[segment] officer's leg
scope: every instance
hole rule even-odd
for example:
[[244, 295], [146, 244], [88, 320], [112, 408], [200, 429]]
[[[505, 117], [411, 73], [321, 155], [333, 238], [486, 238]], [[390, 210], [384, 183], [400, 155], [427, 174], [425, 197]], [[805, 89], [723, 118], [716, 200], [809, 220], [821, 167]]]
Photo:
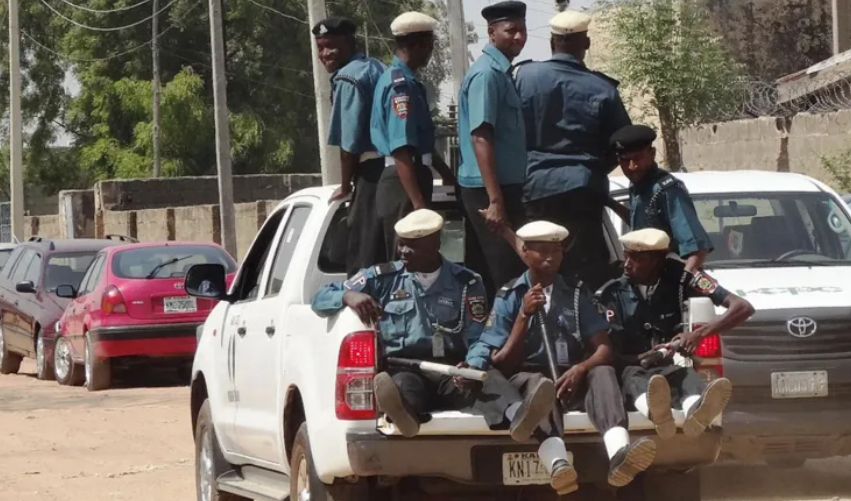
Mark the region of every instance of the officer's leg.
[[435, 384], [428, 378], [422, 374], [407, 370], [393, 370], [389, 372], [383, 372], [376, 375], [374, 382], [374, 389], [378, 407], [398, 429], [401, 434], [407, 437], [413, 437], [418, 433], [420, 423], [423, 419], [434, 407], [436, 392]]
[[626, 401], [634, 406], [636, 410], [654, 423], [657, 433], [664, 439], [670, 438], [676, 434], [676, 427], [671, 410], [672, 404], [672, 388], [669, 384], [668, 377], [682, 368], [674, 365], [645, 369], [639, 366], [631, 366], [624, 369], [622, 376], [623, 385]]
[[350, 277], [363, 268], [388, 261], [386, 254], [383, 226], [377, 215], [376, 202], [379, 181], [384, 170], [384, 159], [380, 158], [367, 161], [358, 165], [354, 191], [347, 217], [349, 230], [347, 262], [347, 273]]
[[397, 236], [394, 227], [397, 221], [405, 215], [405, 209], [409, 202], [408, 197], [399, 179], [397, 170], [395, 166], [385, 167], [378, 183], [376, 194], [376, 209], [384, 237], [385, 256], [388, 261], [392, 261], [396, 259]]
[[690, 437], [696, 437], [703, 433], [706, 428], [723, 413], [732, 395], [732, 383], [726, 378], [718, 378], [706, 385], [693, 368], [684, 368], [677, 374], [680, 379], [677, 383], [681, 395], [682, 409], [685, 413], [686, 420], [683, 426], [683, 432]]
[[563, 220], [557, 223], [564, 225], [570, 232], [562, 266], [562, 271], [565, 277], [577, 276], [584, 281], [590, 290], [598, 290], [610, 277], [610, 254], [605, 238], [603, 227], [603, 198], [589, 189], [579, 188], [561, 195], [559, 204]]
[[475, 201], [475, 189], [456, 186], [456, 192], [459, 206], [464, 218], [464, 266], [479, 274], [482, 278], [488, 299], [488, 304], [493, 304], [494, 286], [484, 255], [483, 246], [479, 239], [477, 226], [482, 218], [477, 212], [481, 205]]

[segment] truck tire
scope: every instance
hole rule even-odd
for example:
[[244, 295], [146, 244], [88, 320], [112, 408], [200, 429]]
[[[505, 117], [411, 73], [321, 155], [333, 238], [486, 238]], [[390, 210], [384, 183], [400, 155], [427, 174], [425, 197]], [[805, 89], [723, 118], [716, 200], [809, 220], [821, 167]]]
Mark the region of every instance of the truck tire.
[[701, 501], [700, 470], [696, 468], [688, 472], [676, 471], [662, 471], [658, 472], [650, 471], [638, 476], [631, 484], [618, 490], [616, 498], [620, 501]]
[[0, 374], [6, 375], [18, 373], [23, 357], [19, 354], [11, 352], [8, 348], [3, 331], [0, 328]]
[[209, 400], [205, 400], [201, 407], [197, 420], [195, 432], [195, 461], [196, 495], [197, 501], [251, 501], [245, 498], [230, 493], [219, 491], [216, 487], [216, 479], [222, 474], [232, 469], [223, 456], [219, 447], [215, 434]]
[[297, 433], [294, 444], [291, 459], [290, 500], [296, 501], [306, 499], [313, 501], [370, 501], [369, 485], [364, 478], [353, 484], [343, 481], [338, 485], [325, 485], [316, 475], [311, 454], [307, 430], [307, 423], [302, 423]]
[[87, 334], [85, 338], [85, 351], [84, 355], [85, 363], [85, 385], [88, 391], [96, 391], [105, 390], [109, 388], [111, 384], [112, 374], [110, 359], [98, 360], [95, 354], [94, 347], [90, 336]]

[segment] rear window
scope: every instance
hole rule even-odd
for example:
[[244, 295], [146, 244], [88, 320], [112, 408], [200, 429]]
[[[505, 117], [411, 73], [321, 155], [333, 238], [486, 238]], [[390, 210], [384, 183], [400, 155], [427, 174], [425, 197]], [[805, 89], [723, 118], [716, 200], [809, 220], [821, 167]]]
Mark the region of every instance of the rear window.
[[88, 267], [96, 255], [98, 251], [86, 251], [84, 252], [62, 253], [51, 254], [48, 259], [45, 271], [45, 290], [52, 293], [60, 285], [68, 284], [78, 287]]
[[11, 248], [7, 249], [0, 249], [0, 269], [2, 269], [5, 265], [9, 258], [13, 250], [14, 249]]
[[191, 266], [198, 264], [221, 264], [227, 269], [227, 273], [233, 273], [236, 269], [236, 265], [233, 259], [222, 250], [216, 247], [199, 245], [195, 246], [182, 246], [145, 247], [117, 252], [112, 261], [112, 273], [117, 277], [130, 279], [159, 278], [183, 278]]

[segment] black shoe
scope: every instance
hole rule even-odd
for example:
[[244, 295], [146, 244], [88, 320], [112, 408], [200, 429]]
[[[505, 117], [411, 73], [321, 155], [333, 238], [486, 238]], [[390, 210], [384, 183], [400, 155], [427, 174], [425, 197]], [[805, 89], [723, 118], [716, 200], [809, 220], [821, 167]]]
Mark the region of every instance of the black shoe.
[[408, 411], [398, 387], [389, 374], [382, 372], [377, 375], [374, 379], [374, 390], [378, 408], [385, 413], [403, 436], [410, 438], [416, 436], [419, 430], [420, 424], [416, 417]]
[[671, 409], [671, 390], [668, 381], [664, 376], [658, 375], [653, 375], [649, 381], [647, 395], [647, 402], [649, 410], [649, 417], [655, 426], [658, 435], [663, 439], [668, 439], [672, 437], [676, 434], [676, 424], [673, 417]]
[[722, 414], [730, 399], [732, 394], [732, 383], [727, 378], [720, 378], [709, 383], [698, 401], [691, 407], [686, 416], [686, 420], [683, 426], [683, 430], [686, 435], [690, 437], [696, 437], [701, 435], [704, 431], [718, 416]]
[[551, 485], [558, 495], [565, 495], [574, 492], [578, 490], [577, 473], [573, 466], [566, 460], [562, 459], [558, 459], [553, 464], [551, 472]]
[[611, 459], [608, 479], [608, 483], [615, 487], [623, 487], [631, 483], [638, 474], [644, 471], [651, 466], [655, 458], [656, 452], [656, 443], [651, 439], [645, 437], [639, 439], [618, 451], [615, 456]]
[[552, 410], [555, 403], [555, 388], [553, 382], [549, 379], [544, 378], [540, 380], [531, 392], [526, 397], [512, 420], [510, 428], [511, 438], [518, 442], [525, 442], [532, 434], [539, 424]]

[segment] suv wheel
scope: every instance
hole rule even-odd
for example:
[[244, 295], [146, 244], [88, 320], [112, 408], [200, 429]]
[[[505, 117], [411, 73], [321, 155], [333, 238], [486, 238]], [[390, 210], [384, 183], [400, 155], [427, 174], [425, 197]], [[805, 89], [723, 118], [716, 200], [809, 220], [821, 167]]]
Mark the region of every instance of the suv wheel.
[[86, 388], [90, 391], [98, 391], [110, 388], [112, 372], [109, 359], [98, 360], [95, 354], [94, 347], [90, 336], [86, 333], [85, 352], [84, 356], [85, 360], [85, 382]]
[[21, 355], [9, 351], [5, 339], [5, 335], [1, 327], [0, 329], [0, 374], [14, 374], [18, 372], [23, 358]]
[[60, 385], [71, 386], [79, 386], [83, 384], [85, 379], [84, 368], [74, 363], [70, 344], [66, 338], [59, 336], [56, 340], [54, 351], [54, 369], [56, 378]]
[[339, 484], [331, 485], [324, 484], [316, 475], [310, 450], [307, 428], [307, 423], [302, 423], [296, 435], [291, 458], [290, 501], [370, 501], [369, 486], [364, 478], [354, 484], [338, 479]]
[[36, 372], [38, 380], [46, 380], [50, 381], [55, 379], [53, 357], [47, 357], [45, 347], [45, 342], [44, 337], [41, 331], [37, 329], [36, 334]]
[[219, 476], [231, 469], [230, 465], [226, 462], [219, 448], [212, 422], [212, 417], [209, 400], [205, 400], [198, 416], [195, 433], [196, 497], [198, 501], [250, 501], [245, 498], [229, 493], [217, 490], [216, 480]]

